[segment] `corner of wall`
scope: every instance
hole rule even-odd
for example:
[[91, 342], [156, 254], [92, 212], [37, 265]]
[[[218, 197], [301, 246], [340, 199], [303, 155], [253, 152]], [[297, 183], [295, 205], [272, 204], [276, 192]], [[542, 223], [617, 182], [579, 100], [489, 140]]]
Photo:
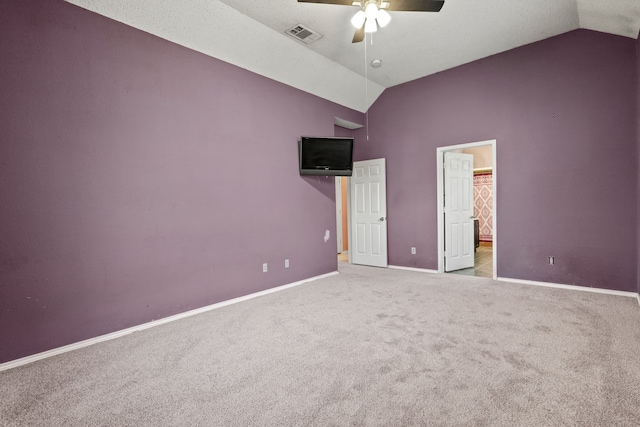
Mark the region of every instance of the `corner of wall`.
[[636, 192], [637, 204], [636, 218], [637, 228], [637, 252], [636, 256], [637, 264], [637, 290], [640, 295], [640, 33], [637, 38], [636, 47], [636, 115], [636, 155], [637, 165], [636, 174], [637, 194]]

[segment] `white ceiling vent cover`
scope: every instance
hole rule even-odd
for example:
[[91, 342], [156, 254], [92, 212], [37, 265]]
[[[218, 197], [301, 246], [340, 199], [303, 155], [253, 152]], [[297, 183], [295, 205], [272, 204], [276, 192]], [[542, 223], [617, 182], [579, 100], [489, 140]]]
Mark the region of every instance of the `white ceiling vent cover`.
[[321, 35], [308, 28], [307, 28], [300, 24], [297, 25], [285, 31], [285, 33], [300, 41], [304, 42], [306, 44], [312, 43], [322, 37]]

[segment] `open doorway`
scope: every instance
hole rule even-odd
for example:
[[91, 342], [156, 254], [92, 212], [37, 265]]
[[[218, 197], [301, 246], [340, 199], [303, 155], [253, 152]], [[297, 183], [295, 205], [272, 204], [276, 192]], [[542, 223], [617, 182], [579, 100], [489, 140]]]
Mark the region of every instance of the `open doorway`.
[[349, 238], [348, 215], [348, 195], [349, 179], [345, 176], [337, 176], [335, 179], [336, 201], [336, 233], [338, 261], [341, 262], [349, 262]]
[[[349, 249], [350, 245], [350, 232], [349, 228], [350, 214], [350, 178], [342, 175], [335, 178], [336, 221], [337, 258], [339, 262], [351, 262]], [[353, 137], [353, 131], [362, 128], [363, 124], [356, 123], [336, 116], [334, 119], [334, 137]]]
[[[449, 270], [453, 273], [497, 279], [496, 220], [496, 187], [497, 179], [496, 140], [489, 140], [437, 148], [438, 180], [437, 184], [438, 222], [438, 272], [443, 273]], [[473, 248], [473, 252], [468, 255], [470, 264], [452, 268], [455, 262], [454, 255], [461, 250], [451, 240], [457, 233], [457, 229], [450, 224], [454, 215], [451, 211], [453, 193], [449, 198], [449, 214], [445, 205], [447, 198], [447, 180], [445, 176], [445, 156], [454, 157], [451, 153], [462, 153], [459, 157], [466, 158], [473, 156], [473, 170], [472, 177], [473, 205], [471, 209], [473, 214], [469, 215], [465, 213], [466, 224], [462, 224], [459, 229], [473, 230], [469, 246]], [[449, 192], [453, 191], [449, 184]], [[461, 190], [462, 194], [468, 190]]]

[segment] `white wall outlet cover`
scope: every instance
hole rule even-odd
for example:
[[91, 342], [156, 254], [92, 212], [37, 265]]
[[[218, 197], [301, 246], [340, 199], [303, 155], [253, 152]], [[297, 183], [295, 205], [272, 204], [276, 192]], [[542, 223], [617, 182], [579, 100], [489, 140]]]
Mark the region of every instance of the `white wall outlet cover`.
[[324, 237], [324, 241], [325, 243], [329, 240], [330, 236], [330, 232], [331, 231], [327, 230], [326, 229]]

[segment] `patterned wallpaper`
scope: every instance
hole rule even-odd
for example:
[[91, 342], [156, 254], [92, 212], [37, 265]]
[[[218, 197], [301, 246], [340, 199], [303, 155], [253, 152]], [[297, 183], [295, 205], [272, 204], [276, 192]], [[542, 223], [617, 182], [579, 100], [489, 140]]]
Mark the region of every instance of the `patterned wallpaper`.
[[493, 195], [492, 186], [492, 173], [483, 173], [474, 175], [474, 216], [479, 219], [480, 237], [480, 241], [492, 241], [493, 234], [492, 229], [492, 199]]

